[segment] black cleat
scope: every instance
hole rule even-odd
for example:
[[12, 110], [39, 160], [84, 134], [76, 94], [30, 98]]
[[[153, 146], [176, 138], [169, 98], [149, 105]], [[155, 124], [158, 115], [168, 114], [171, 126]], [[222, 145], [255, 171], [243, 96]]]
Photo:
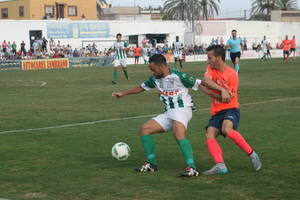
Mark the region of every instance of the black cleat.
[[157, 166], [152, 164], [148, 162], [145, 163], [141, 166], [135, 168], [134, 170], [137, 172], [154, 172], [158, 170]]
[[180, 175], [180, 177], [187, 177], [198, 176], [199, 174], [199, 172], [195, 169], [192, 167], [188, 167], [184, 169], [184, 170]]
[[112, 84], [117, 84], [117, 82], [116, 81], [112, 81]]

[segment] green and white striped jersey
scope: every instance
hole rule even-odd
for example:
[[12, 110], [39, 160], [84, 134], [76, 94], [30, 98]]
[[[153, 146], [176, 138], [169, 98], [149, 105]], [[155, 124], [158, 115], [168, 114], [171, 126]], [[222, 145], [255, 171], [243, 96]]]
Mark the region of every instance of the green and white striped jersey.
[[166, 110], [177, 108], [190, 107], [194, 107], [194, 103], [190, 94], [188, 88], [192, 88], [193, 90], [197, 91], [199, 88], [198, 84], [200, 84], [202, 80], [196, 79], [185, 73], [170, 68], [170, 74], [162, 79], [156, 79], [153, 75], [147, 80], [140, 85], [147, 91], [153, 88], [158, 88], [160, 95], [160, 100], [164, 103]]
[[182, 50], [181, 50], [183, 46], [184, 45], [180, 42], [174, 42], [173, 45], [173, 54], [176, 55], [181, 55], [182, 54]]
[[126, 47], [127, 49], [128, 44], [122, 41], [118, 42], [117, 40], [114, 44], [114, 48], [115, 52], [114, 56], [114, 60], [117, 60], [126, 59], [127, 57], [125, 50]]

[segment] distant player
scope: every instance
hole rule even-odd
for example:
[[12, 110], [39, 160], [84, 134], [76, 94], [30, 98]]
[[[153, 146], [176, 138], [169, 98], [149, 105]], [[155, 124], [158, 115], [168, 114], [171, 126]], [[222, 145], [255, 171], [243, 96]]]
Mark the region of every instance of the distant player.
[[138, 44], [134, 49], [135, 63], [135, 64], [139, 64], [139, 59], [142, 54], [142, 50], [139, 46]]
[[149, 50], [147, 42], [146, 44], [143, 44], [142, 51], [142, 55], [144, 62], [144, 64], [148, 64], [148, 56]]
[[215, 165], [209, 170], [202, 173], [206, 175], [217, 174], [226, 174], [228, 170], [225, 164], [222, 154], [222, 150], [216, 139], [220, 134], [230, 139], [248, 155], [254, 169], [256, 171], [260, 170], [262, 165], [258, 156], [251, 147], [237, 130], [240, 118], [240, 107], [238, 99], [238, 92], [239, 78], [237, 72], [235, 71], [225, 63], [225, 50], [219, 45], [207, 47], [207, 53], [209, 66], [207, 68], [203, 81], [212, 80], [220, 86], [231, 92], [231, 100], [225, 103], [220, 100], [219, 92], [212, 90], [205, 86], [201, 86], [202, 91], [206, 93], [212, 97], [211, 110], [211, 117], [206, 128], [206, 141], [208, 150], [214, 161]]
[[114, 44], [113, 48], [114, 50], [114, 65], [113, 78], [112, 83], [115, 84], [117, 83], [118, 77], [118, 68], [120, 68], [121, 67], [127, 80], [129, 79], [127, 70], [126, 59], [127, 58], [126, 51], [128, 44], [123, 41], [122, 40], [122, 34], [120, 33], [119, 32], [116, 36], [117, 40]]
[[[290, 44], [291, 42], [290, 48], [291, 46], [290, 51], [290, 55], [292, 55], [295, 60], [296, 56], [296, 39], [294, 34], [292, 41], [291, 39]], [[293, 52], [293, 56], [292, 54]]]
[[285, 40], [282, 41], [281, 46], [283, 50], [283, 57], [285, 62], [289, 62], [288, 61], [290, 53], [290, 46], [291, 42], [292, 41], [288, 40], [288, 35], [286, 35]]
[[263, 40], [261, 42], [261, 48], [263, 55], [262, 54], [261, 60], [266, 60], [267, 59], [268, 51], [268, 47], [269, 43], [266, 39], [266, 36], [264, 36]]
[[[157, 164], [155, 152], [155, 145], [151, 134], [167, 132], [172, 130], [173, 134], [182, 153], [187, 166], [181, 176], [198, 176], [198, 172], [194, 160], [192, 147], [189, 141], [186, 137], [186, 131], [188, 124], [192, 117], [192, 109], [194, 106], [191, 96], [189, 94], [189, 89], [198, 90], [201, 81], [197, 80], [185, 73], [168, 68], [165, 57], [160, 54], [156, 54], [149, 58], [149, 64], [148, 66], [153, 75], [143, 83], [127, 91], [112, 93], [112, 96], [118, 98], [132, 94], [137, 94], [155, 88], [159, 91], [159, 97], [165, 106], [165, 112], [151, 119], [142, 126], [139, 131], [141, 142], [147, 158], [147, 162], [135, 169], [135, 171], [140, 172], [157, 171]], [[221, 88], [211, 80], [203, 84], [222, 91], [222, 97], [229, 100], [230, 96], [226, 90]]]
[[226, 44], [226, 48], [229, 49], [230, 53], [230, 57], [232, 62], [234, 65], [234, 67], [235, 71], [239, 73], [240, 71], [240, 66], [239, 66], [241, 54], [241, 50], [243, 45], [242, 42], [241, 38], [238, 38], [237, 36], [237, 32], [236, 30], [232, 30], [232, 37], [228, 40]]
[[175, 60], [174, 64], [174, 68], [176, 68], [176, 64], [178, 60], [179, 61], [181, 69], [182, 67], [183, 69], [182, 61], [183, 57], [182, 56], [183, 42], [182, 44], [179, 40], [179, 36], [176, 36], [176, 40], [173, 44], [172, 46], [174, 58]]

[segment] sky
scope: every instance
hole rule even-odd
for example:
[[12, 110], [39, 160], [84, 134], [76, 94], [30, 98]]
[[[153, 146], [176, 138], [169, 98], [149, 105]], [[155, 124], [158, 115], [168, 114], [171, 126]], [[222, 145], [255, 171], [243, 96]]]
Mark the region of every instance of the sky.
[[[220, 7], [220, 13], [219, 18], [237, 17], [241, 17], [245, 15], [243, 10], [247, 10], [248, 15], [251, 7], [251, 0], [221, 0]], [[112, 3], [114, 7], [115, 6], [131, 6], [138, 5], [142, 7], [148, 6], [150, 5], [154, 7], [161, 5], [162, 6], [165, 1], [166, 0], [107, 0], [107, 2]], [[300, 0], [297, 0], [298, 6], [300, 9]], [[0, 1], [4, 1], [5, 0], [0, 0]]]
[[[221, 0], [220, 3], [220, 13], [219, 17], [239, 17], [244, 16], [244, 10], [246, 9], [248, 15], [251, 8], [251, 0]], [[162, 5], [166, 1], [164, 0], [106, 0], [116, 6], [129, 6], [138, 5], [142, 6], [142, 7], [151, 5], [152, 6], [157, 6]], [[300, 0], [297, 0], [298, 6], [299, 8], [300, 6]]]

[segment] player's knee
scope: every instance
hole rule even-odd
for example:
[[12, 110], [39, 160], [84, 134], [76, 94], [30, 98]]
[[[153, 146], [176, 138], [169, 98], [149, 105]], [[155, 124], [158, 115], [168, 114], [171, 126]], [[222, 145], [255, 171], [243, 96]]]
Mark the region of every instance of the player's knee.
[[232, 127], [227, 126], [223, 126], [222, 128], [222, 132], [224, 135], [228, 135], [232, 130]]
[[151, 134], [151, 129], [148, 127], [144, 125], [139, 129], [139, 135], [146, 135]]
[[216, 134], [210, 131], [207, 131], [206, 134], [206, 139], [209, 139], [216, 138]]

